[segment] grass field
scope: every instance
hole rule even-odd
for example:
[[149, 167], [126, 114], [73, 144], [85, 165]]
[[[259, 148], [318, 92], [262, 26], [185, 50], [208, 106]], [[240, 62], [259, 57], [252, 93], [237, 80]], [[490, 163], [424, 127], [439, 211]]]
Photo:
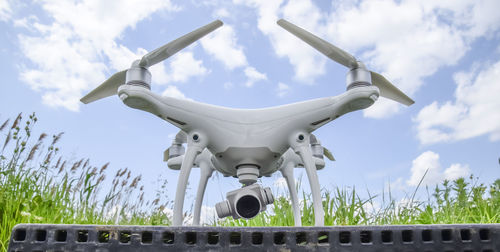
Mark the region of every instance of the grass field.
[[[172, 208], [164, 190], [158, 191], [154, 200], [147, 201], [144, 197], [144, 187], [141, 183], [141, 176], [135, 176], [127, 169], [120, 170], [109, 180], [108, 164], [99, 167], [91, 166], [89, 159], [67, 160], [63, 158], [57, 145], [62, 133], [50, 136], [44, 133], [37, 136], [31, 136], [37, 120], [35, 114], [29, 115], [24, 121], [21, 114], [13, 120], [7, 120], [1, 124], [0, 153], [0, 251], [6, 251], [10, 235], [10, 230], [18, 223], [117, 224], [152, 225], [169, 225], [170, 221], [167, 209]], [[424, 200], [415, 199], [415, 192], [403, 201], [392, 198], [390, 191], [381, 195], [374, 195], [362, 199], [354, 189], [338, 189], [330, 191], [323, 191], [323, 206], [325, 210], [325, 225], [421, 224], [446, 223], [498, 223], [500, 219], [500, 178], [490, 185], [477, 184], [477, 180], [471, 177], [444, 182], [428, 192], [428, 198]], [[274, 210], [262, 213], [252, 220], [238, 220], [226, 219], [215, 222], [210, 225], [231, 226], [293, 226], [293, 215], [290, 202], [285, 196], [279, 196], [274, 204]], [[302, 224], [312, 226], [314, 218], [312, 203], [308, 194], [302, 192], [303, 199], [302, 210]]]

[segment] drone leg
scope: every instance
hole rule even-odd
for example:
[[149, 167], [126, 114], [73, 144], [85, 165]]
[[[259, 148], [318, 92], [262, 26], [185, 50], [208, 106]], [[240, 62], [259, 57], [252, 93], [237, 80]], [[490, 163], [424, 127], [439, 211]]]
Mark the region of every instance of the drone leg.
[[300, 209], [298, 204], [298, 200], [297, 191], [295, 187], [295, 184], [293, 170], [295, 166], [295, 164], [291, 162], [290, 162], [281, 169], [281, 172], [283, 176], [286, 180], [287, 184], [290, 194], [291, 198], [294, 217], [294, 225], [297, 226], [302, 226], [301, 222], [301, 218]]
[[173, 226], [181, 226], [183, 219], [183, 207], [187, 184], [191, 169], [192, 169], [194, 161], [196, 157], [203, 150], [198, 146], [188, 146], [187, 150], [184, 157], [180, 170], [176, 192], [174, 204], [173, 219]]
[[207, 184], [208, 179], [212, 176], [213, 170], [210, 165], [210, 164], [206, 162], [202, 162], [199, 166], [200, 166], [200, 179], [197, 192], [195, 203], [193, 221], [193, 225], [196, 226], [200, 225], [200, 220], [201, 210], [204, 194]]
[[315, 217], [315, 226], [324, 226], [324, 212], [323, 208], [320, 188], [319, 181], [315, 164], [313, 158], [311, 150], [308, 144], [300, 144], [294, 147], [294, 151], [300, 156], [304, 164], [308, 178], [311, 189], [313, 200], [314, 211]]

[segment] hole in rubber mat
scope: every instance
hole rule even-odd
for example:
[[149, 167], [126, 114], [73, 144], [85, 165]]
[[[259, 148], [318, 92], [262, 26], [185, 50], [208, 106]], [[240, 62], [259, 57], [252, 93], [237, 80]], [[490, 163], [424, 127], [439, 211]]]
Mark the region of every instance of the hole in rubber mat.
[[447, 242], [453, 241], [452, 240], [452, 230], [450, 229], [444, 229], [441, 231], [442, 241]]
[[119, 236], [119, 242], [122, 243], [130, 243], [131, 237], [131, 232], [129, 231], [120, 231]]
[[274, 233], [274, 244], [278, 245], [282, 245], [285, 244], [285, 233], [283, 232], [278, 232]]
[[372, 235], [371, 231], [361, 231], [360, 234], [360, 240], [362, 244], [368, 244], [372, 243]]
[[257, 245], [263, 244], [263, 233], [259, 232], [253, 232], [252, 235], [252, 244]]
[[146, 232], [142, 232], [141, 241], [144, 244], [151, 244], [153, 241], [153, 233], [149, 231], [144, 231]]
[[434, 241], [432, 239], [432, 230], [425, 229], [427, 230], [422, 230], [422, 241], [425, 242], [430, 242]]
[[241, 233], [237, 232], [231, 232], [230, 235], [230, 244], [233, 245], [240, 245], [241, 243]]
[[300, 232], [296, 233], [296, 244], [301, 246], [305, 246], [307, 243], [307, 233], [305, 232]]
[[462, 242], [463, 241], [471, 241], [471, 233], [469, 229], [461, 229], [460, 234]]
[[381, 232], [381, 236], [383, 244], [384, 243], [392, 243], [393, 241], [393, 232], [389, 230], [385, 230]]
[[207, 243], [211, 245], [215, 245], [218, 244], [219, 240], [219, 233], [217, 232], [208, 232], [207, 237]]
[[323, 245], [327, 245], [329, 242], [329, 233], [327, 232], [319, 232], [318, 235], [318, 244]]
[[65, 230], [56, 230], [55, 235], [55, 241], [60, 242], [65, 242], [67, 238], [67, 231]]
[[197, 240], [197, 233], [195, 232], [186, 232], [185, 235], [185, 243], [189, 245], [193, 245], [196, 244]]
[[489, 229], [480, 229], [479, 234], [480, 238], [482, 241], [486, 241], [490, 240], [490, 233]]
[[343, 231], [339, 233], [339, 242], [342, 244], [350, 244], [351, 242], [351, 233], [347, 231]]
[[412, 243], [413, 241], [413, 231], [411, 230], [403, 230], [402, 233], [402, 241], [405, 243]]
[[89, 235], [87, 230], [78, 230], [76, 235], [77, 239], [77, 242], [88, 242], [88, 239]]
[[108, 231], [99, 231], [98, 234], [98, 242], [101, 243], [108, 243], [110, 238], [110, 232]]
[[47, 231], [45, 230], [36, 230], [35, 233], [35, 240], [39, 242], [45, 241], [47, 236]]
[[26, 238], [26, 230], [24, 229], [16, 229], [14, 235], [14, 241], [24, 241]]
[[175, 234], [176, 233], [170, 232], [164, 232], [162, 238], [163, 243], [168, 244], [174, 244]]

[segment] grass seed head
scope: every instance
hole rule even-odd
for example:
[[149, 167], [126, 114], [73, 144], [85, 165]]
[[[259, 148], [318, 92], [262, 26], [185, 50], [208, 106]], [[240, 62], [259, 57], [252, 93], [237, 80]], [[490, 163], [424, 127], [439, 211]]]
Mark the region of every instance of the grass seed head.
[[7, 119], [0, 127], [0, 131], [1, 131], [5, 128], [8, 123], [10, 119]]
[[22, 113], [19, 113], [12, 125], [11, 128], [11, 129], [15, 129], [17, 128], [19, 123], [22, 118]]

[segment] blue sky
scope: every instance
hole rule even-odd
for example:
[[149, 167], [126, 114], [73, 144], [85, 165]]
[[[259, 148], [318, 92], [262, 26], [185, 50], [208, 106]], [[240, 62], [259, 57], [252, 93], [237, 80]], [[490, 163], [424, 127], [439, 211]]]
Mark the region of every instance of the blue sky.
[[[0, 119], [12, 118], [20, 112], [27, 114], [35, 111], [40, 119], [38, 128], [49, 133], [65, 132], [61, 145], [67, 158], [89, 157], [95, 166], [110, 162], [112, 169], [129, 168], [137, 174], [141, 174], [148, 190], [154, 191], [159, 176], [168, 179], [167, 193], [173, 200], [178, 171], [170, 171], [162, 161], [162, 154], [178, 129], [149, 114], [128, 108], [115, 96], [86, 105], [80, 104], [79, 99], [115, 72], [127, 68], [131, 62], [151, 50], [216, 19], [222, 19], [224, 26], [166, 61], [153, 67], [153, 91], [168, 96], [174, 96], [222, 106], [242, 108], [258, 108], [341, 94], [345, 89], [345, 68], [327, 58], [276, 25], [278, 18], [284, 18], [310, 31], [355, 55], [371, 69], [383, 74], [417, 102], [409, 108], [383, 98], [369, 109], [348, 114], [316, 131], [318, 137], [333, 153], [337, 160], [319, 172], [321, 184], [326, 188], [353, 186], [379, 192], [390, 183], [395, 192], [412, 192], [425, 170], [430, 169], [423, 184], [433, 185], [443, 179], [474, 174], [482, 182], [489, 183], [500, 177], [500, 29], [500, 4], [497, 0], [469, 1], [395, 1], [391, 0], [357, 1], [263, 0], [203, 1], [127, 0], [118, 2], [90, 0], [74, 1], [18, 1], [0, 0], [0, 71], [3, 78], [0, 94]], [[212, 207], [228, 191], [239, 187], [236, 179], [218, 177], [209, 181], [205, 205]], [[277, 173], [273, 178], [261, 180], [265, 185], [283, 186]], [[196, 169], [191, 179], [189, 196], [194, 193], [198, 179]], [[307, 181], [304, 175], [301, 183], [307, 188]], [[298, 178], [303, 171], [296, 169]]]

